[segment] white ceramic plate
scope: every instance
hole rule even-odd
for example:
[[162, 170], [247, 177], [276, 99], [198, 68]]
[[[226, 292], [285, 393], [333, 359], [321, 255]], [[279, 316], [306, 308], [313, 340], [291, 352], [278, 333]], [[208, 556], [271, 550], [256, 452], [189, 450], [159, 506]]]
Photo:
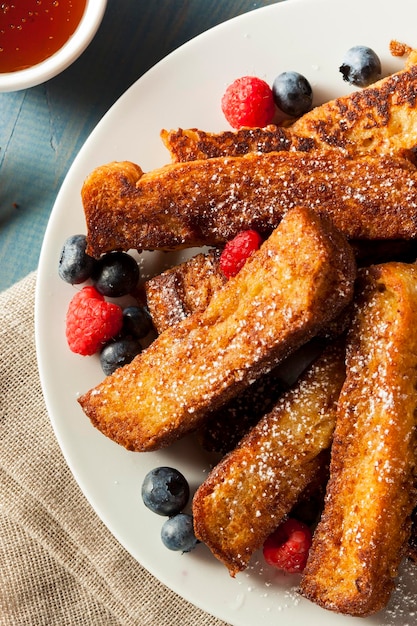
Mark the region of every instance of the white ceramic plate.
[[[326, 612], [295, 594], [297, 579], [274, 571], [255, 558], [251, 567], [233, 580], [203, 545], [186, 555], [170, 552], [161, 545], [159, 531], [163, 520], [146, 509], [141, 501], [140, 486], [146, 471], [158, 465], [172, 465], [183, 471], [194, 489], [206, 475], [209, 461], [190, 438], [163, 452], [142, 454], [129, 452], [106, 438], [91, 426], [76, 402], [77, 396], [103, 379], [98, 358], [79, 357], [69, 352], [64, 335], [64, 317], [73, 289], [58, 278], [57, 269], [60, 250], [65, 237], [85, 230], [80, 194], [83, 179], [95, 167], [112, 160], [133, 160], [146, 170], [165, 164], [169, 157], [159, 138], [161, 128], [194, 127], [215, 131], [226, 129], [227, 125], [220, 110], [220, 100], [225, 87], [237, 77], [254, 73], [270, 82], [283, 70], [298, 70], [311, 81], [317, 103], [351, 90], [337, 70], [344, 52], [353, 45], [364, 44], [373, 48], [380, 56], [385, 74], [399, 69], [404, 63], [390, 56], [388, 46], [391, 38], [417, 46], [417, 4], [412, 0], [350, 0], [342, 3], [335, 0], [290, 0], [257, 10], [225, 23], [189, 42], [157, 65], [127, 91], [105, 116], [81, 150], [63, 184], [50, 219], [40, 260], [36, 308], [36, 331], [40, 373], [45, 397], [52, 423], [66, 459], [81, 488], [105, 524], [130, 553], [164, 583], [189, 601], [235, 626], [274, 625], [280, 620], [288, 626], [318, 626], [352, 624], [393, 624], [401, 626], [412, 623], [416, 596], [407, 590], [413, 588], [411, 567], [403, 576], [388, 610], [374, 617], [359, 620]], [[157, 272], [161, 256], [156, 253], [145, 256], [144, 271]]]

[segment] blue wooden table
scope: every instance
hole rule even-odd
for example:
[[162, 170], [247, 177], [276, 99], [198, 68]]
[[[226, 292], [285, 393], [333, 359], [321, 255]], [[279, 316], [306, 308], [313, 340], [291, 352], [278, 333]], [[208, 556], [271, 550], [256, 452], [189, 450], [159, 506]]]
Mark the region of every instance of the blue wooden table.
[[181, 44], [223, 21], [259, 7], [274, 4], [277, 0], [250, 1], [238, 0], [109, 0], [106, 14], [96, 37], [81, 57], [69, 68], [59, 76], [42, 85], [18, 92], [0, 94], [0, 290], [5, 289], [36, 268], [46, 226], [58, 191], [75, 156], [92, 130], [107, 110], [130, 85], [157, 62]]

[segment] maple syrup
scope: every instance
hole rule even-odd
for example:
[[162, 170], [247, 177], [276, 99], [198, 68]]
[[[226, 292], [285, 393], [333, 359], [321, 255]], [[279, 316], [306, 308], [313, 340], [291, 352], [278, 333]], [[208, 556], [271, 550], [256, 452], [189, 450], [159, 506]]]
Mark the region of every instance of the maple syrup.
[[83, 15], [87, 0], [15, 0], [4, 2], [0, 1], [0, 73], [17, 71], [30, 67], [39, 63], [57, 52], [67, 41], [75, 31]]

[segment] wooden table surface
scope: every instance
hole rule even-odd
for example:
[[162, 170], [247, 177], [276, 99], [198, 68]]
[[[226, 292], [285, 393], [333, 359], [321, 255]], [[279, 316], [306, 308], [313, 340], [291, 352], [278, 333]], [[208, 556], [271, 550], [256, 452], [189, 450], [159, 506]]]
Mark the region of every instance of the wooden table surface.
[[4, 290], [36, 268], [48, 219], [61, 184], [75, 157], [90, 133], [108, 109], [126, 89], [158, 61], [182, 44], [219, 23], [251, 10], [274, 3], [278, 0], [249, 1], [241, 0], [109, 0], [104, 19], [95, 38], [81, 57], [62, 74], [42, 85], [18, 92], [0, 94], [0, 290]]

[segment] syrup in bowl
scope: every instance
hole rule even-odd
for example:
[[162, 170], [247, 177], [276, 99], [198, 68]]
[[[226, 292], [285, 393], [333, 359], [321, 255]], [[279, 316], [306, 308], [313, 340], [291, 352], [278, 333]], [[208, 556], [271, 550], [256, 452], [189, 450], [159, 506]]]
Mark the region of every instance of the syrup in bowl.
[[86, 8], [87, 0], [13, 0], [6, 2], [0, 2], [0, 73], [20, 71], [38, 64], [51, 56], [65, 44], [77, 29]]

